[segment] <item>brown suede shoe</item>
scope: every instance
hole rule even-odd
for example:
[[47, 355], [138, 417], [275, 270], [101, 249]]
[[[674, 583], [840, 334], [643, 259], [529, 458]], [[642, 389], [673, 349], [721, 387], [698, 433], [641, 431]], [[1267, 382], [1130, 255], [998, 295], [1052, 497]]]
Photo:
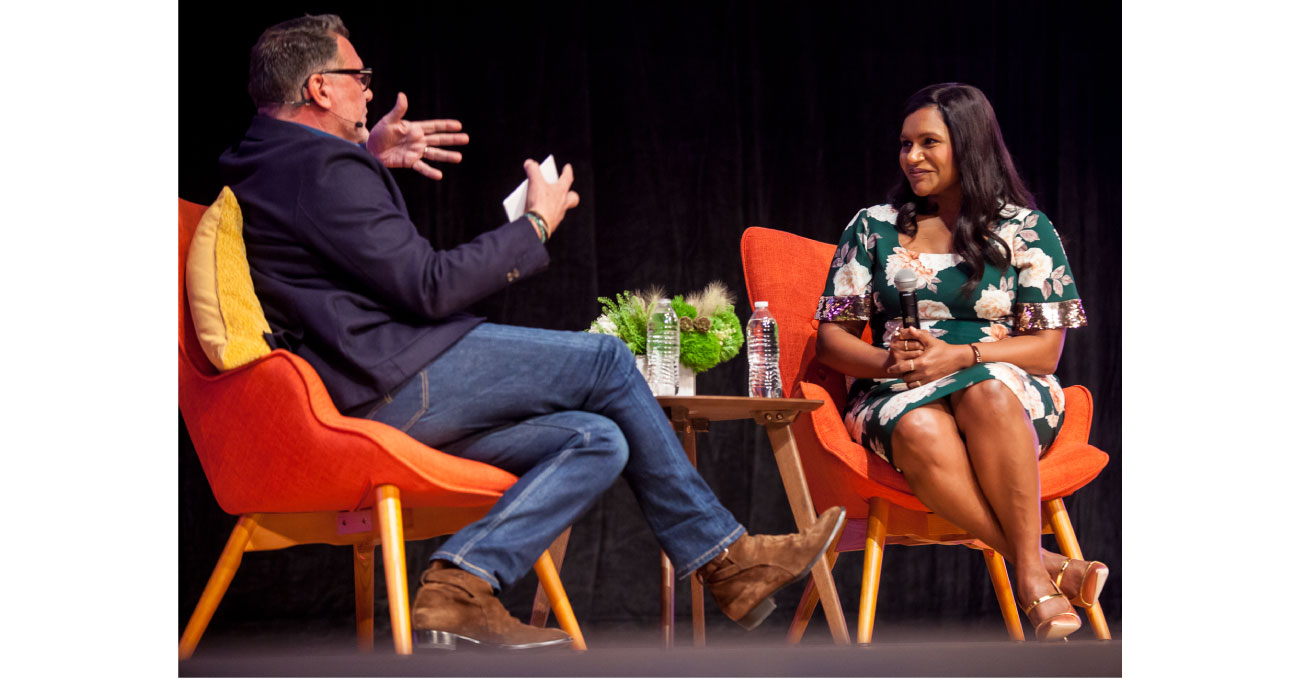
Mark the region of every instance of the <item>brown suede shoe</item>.
[[460, 643], [514, 650], [570, 646], [572, 638], [560, 629], [534, 627], [523, 623], [511, 616], [498, 600], [487, 582], [461, 569], [436, 563], [421, 574], [421, 585], [412, 608], [412, 625], [416, 646], [422, 649], [454, 650]]
[[776, 591], [808, 573], [816, 561], [831, 545], [843, 525], [845, 513], [844, 507], [835, 507], [823, 513], [813, 526], [796, 534], [777, 536], [745, 534], [712, 560], [694, 573], [710, 590], [723, 613], [747, 630], [752, 630], [776, 608], [772, 596]]

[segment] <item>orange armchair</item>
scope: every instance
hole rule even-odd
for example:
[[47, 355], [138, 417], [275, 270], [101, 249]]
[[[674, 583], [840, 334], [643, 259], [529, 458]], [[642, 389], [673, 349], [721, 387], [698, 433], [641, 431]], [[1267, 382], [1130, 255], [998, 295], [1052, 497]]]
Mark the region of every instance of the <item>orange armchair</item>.
[[[743, 234], [740, 246], [749, 300], [766, 300], [780, 327], [780, 362], [783, 388], [790, 396], [824, 400], [824, 405], [792, 425], [816, 512], [841, 504], [848, 509], [848, 521], [831, 559], [846, 551], [865, 550], [857, 639], [862, 645], [871, 641], [884, 545], [958, 544], [982, 550], [1009, 635], [1016, 640], [1025, 639], [1002, 556], [935, 514], [915, 497], [901, 474], [850, 438], [841, 418], [847, 395], [843, 374], [816, 361], [817, 322], [813, 317], [836, 246], [776, 230], [751, 226]], [[1067, 387], [1063, 427], [1050, 449], [1040, 458], [1040, 481], [1045, 530], [1054, 534], [1064, 554], [1077, 560], [1083, 557], [1062, 499], [1095, 479], [1108, 462], [1108, 455], [1087, 443], [1091, 423], [1092, 399], [1085, 387]], [[809, 584], [799, 605], [787, 639], [793, 644], [800, 640], [817, 602], [817, 590]], [[1087, 617], [1098, 639], [1111, 638], [1099, 603], [1087, 610]]]
[[[384, 424], [340, 415], [315, 371], [299, 357], [282, 349], [227, 373], [219, 373], [203, 354], [190, 318], [185, 285], [188, 246], [206, 207], [179, 200], [179, 405], [206, 477], [222, 510], [240, 516], [178, 644], [181, 660], [191, 656], [246, 552], [279, 549], [299, 544], [320, 543], [353, 546], [358, 642], [363, 651], [373, 647], [373, 583], [375, 546], [381, 544], [396, 653], [411, 653], [411, 633], [403, 541], [449, 534], [483, 516], [517, 478], [503, 469], [439, 452]], [[562, 628], [573, 637], [576, 649], [586, 648], [549, 550], [534, 566]], [[546, 617], [534, 614], [535, 625]]]

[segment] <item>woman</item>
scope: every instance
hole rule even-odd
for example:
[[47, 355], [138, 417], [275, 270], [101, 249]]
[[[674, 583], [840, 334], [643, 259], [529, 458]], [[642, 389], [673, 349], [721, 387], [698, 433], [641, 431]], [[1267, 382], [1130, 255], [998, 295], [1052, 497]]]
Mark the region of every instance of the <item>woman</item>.
[[[1042, 548], [1037, 457], [1050, 445], [1060, 425], [1065, 398], [1054, 375], [1067, 329], [1087, 324], [1060, 240], [1021, 182], [1006, 149], [991, 105], [976, 87], [951, 82], [921, 89], [905, 104], [899, 160], [904, 176], [888, 203], [860, 211], [846, 227], [831, 267], [819, 309], [818, 358], [851, 379], [845, 423], [852, 437], [897, 468], [923, 503], [1008, 558], [1015, 567], [1015, 592], [1039, 639], [1059, 639], [1077, 630], [1081, 622], [1071, 606], [1094, 605], [1108, 574], [1105, 564], [1072, 560]], [[920, 329], [902, 327], [895, 277], [905, 268], [916, 273]], [[869, 323], [873, 344], [859, 339]]]

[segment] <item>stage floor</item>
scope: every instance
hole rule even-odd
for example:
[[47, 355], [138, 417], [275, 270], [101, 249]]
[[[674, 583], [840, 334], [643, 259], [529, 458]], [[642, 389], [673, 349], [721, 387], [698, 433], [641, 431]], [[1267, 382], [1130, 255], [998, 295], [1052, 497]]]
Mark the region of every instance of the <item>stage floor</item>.
[[393, 655], [390, 638], [377, 636], [375, 653], [357, 653], [353, 640], [338, 637], [308, 642], [301, 638], [276, 642], [225, 637], [203, 641], [192, 659], [179, 663], [178, 676], [337, 677], [341, 676], [558, 677], [767, 677], [771, 676], [1020, 677], [1026, 676], [1103, 677], [1122, 675], [1122, 643], [1113, 625], [1114, 641], [1094, 641], [1086, 625], [1070, 642], [1049, 644], [1011, 642], [993, 629], [893, 629], [875, 644], [858, 647], [835, 647], [827, 635], [813, 634], [798, 647], [785, 644], [782, 630], [758, 630], [749, 634], [712, 634], [707, 648], [693, 648], [688, 630], [679, 625], [677, 646], [671, 650], [659, 649], [653, 629], [584, 630], [590, 649], [585, 654], [572, 651], [508, 652], [461, 651], [450, 653], [419, 652], [407, 658]]

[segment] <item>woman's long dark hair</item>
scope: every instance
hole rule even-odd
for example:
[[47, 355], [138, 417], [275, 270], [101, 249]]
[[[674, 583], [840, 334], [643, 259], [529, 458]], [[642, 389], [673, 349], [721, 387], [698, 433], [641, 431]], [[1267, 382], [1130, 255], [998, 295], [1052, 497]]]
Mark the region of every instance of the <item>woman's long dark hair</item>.
[[[986, 263], [1005, 271], [1010, 263], [1010, 246], [993, 232], [1001, 218], [1000, 213], [1005, 205], [1034, 208], [1035, 204], [1032, 196], [1023, 184], [1005, 147], [993, 108], [979, 88], [960, 83], [942, 83], [923, 88], [907, 100], [903, 110], [903, 118], [922, 108], [935, 106], [948, 128], [962, 196], [961, 208], [955, 224], [951, 225], [954, 251], [974, 270], [960, 293], [968, 298], [982, 278]], [[911, 238], [917, 231], [916, 216], [936, 209], [929, 201], [916, 195], [904, 175], [890, 195], [891, 204], [898, 210], [897, 229]]]

